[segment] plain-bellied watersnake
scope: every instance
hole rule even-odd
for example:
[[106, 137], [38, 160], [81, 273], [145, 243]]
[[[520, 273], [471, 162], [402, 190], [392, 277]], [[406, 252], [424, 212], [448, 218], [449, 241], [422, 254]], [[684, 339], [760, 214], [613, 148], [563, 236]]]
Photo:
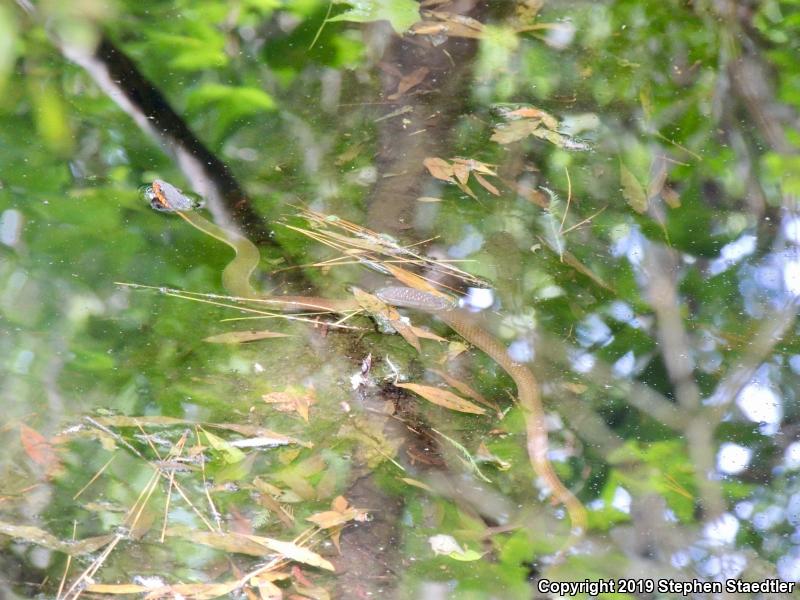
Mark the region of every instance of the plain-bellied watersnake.
[[[573, 540], [587, 529], [587, 515], [585, 507], [561, 481], [556, 474], [548, 457], [548, 436], [538, 381], [527, 365], [513, 361], [503, 344], [494, 336], [480, 326], [470, 314], [445, 301], [442, 297], [404, 286], [389, 286], [377, 291], [376, 295], [389, 305], [425, 311], [438, 317], [468, 342], [482, 350], [507, 372], [517, 386], [518, 399], [525, 416], [527, 439], [527, 452], [534, 471], [549, 487], [554, 498], [565, 506], [573, 528]], [[327, 311], [339, 313], [359, 309], [355, 300], [336, 300], [307, 296], [266, 296], [258, 293], [252, 286], [251, 278], [259, 263], [260, 254], [256, 246], [244, 236], [224, 229], [210, 222], [193, 210], [198, 206], [189, 200], [175, 186], [157, 179], [146, 191], [152, 207], [162, 211], [175, 212], [196, 229], [230, 246], [235, 252], [235, 258], [225, 267], [222, 277], [225, 288], [232, 294], [242, 299], [256, 299], [260, 302], [269, 302], [282, 311]]]

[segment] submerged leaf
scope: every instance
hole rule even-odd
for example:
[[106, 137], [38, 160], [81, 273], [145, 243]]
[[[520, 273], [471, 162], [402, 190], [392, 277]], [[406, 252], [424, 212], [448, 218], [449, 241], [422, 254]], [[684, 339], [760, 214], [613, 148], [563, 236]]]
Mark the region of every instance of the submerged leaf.
[[328, 561], [316, 553], [307, 548], [298, 545], [292, 542], [288, 542], [275, 539], [255, 536], [246, 536], [263, 544], [271, 550], [280, 554], [288, 559], [331, 571], [335, 571], [334, 566]]
[[262, 331], [250, 330], [248, 331], [233, 331], [206, 337], [203, 341], [211, 343], [216, 343], [235, 344], [255, 341], [263, 339], [289, 337], [288, 334], [263, 330]]
[[620, 182], [622, 187], [623, 195], [630, 207], [638, 213], [643, 213], [647, 210], [648, 202], [646, 193], [642, 185], [629, 169], [625, 165], [624, 163], [620, 162]]
[[193, 543], [218, 549], [230, 553], [236, 553], [259, 557], [263, 557], [269, 553], [264, 545], [252, 540], [246, 535], [233, 532], [216, 532], [193, 530], [186, 527], [170, 527], [165, 530], [165, 535], [184, 539]]
[[352, 291], [359, 305], [375, 317], [378, 322], [382, 321], [387, 323], [413, 347], [419, 352], [421, 352], [421, 347], [417, 335], [407, 319], [402, 316], [395, 308], [386, 304], [376, 296], [363, 291], [355, 287]]
[[37, 431], [29, 427], [24, 424], [20, 424], [20, 437], [23, 449], [31, 460], [44, 469], [46, 476], [51, 476], [58, 472], [61, 468], [61, 461], [55, 449], [50, 441]]
[[388, 97], [389, 100], [396, 100], [408, 91], [423, 82], [430, 71], [427, 67], [420, 67], [402, 77], [398, 84], [397, 92]]
[[220, 453], [226, 463], [232, 464], [240, 462], [244, 460], [246, 456], [242, 451], [232, 446], [226, 441], [219, 437], [204, 430], [202, 430], [210, 446], [215, 450]]
[[533, 119], [527, 119], [525, 120], [513, 121], [509, 123], [500, 125], [495, 129], [493, 134], [490, 139], [501, 144], [509, 144], [520, 140], [533, 134], [539, 126], [540, 121]]
[[435, 387], [420, 384], [406, 383], [395, 383], [395, 386], [408, 390], [422, 397], [432, 403], [456, 411], [473, 414], [485, 414], [486, 410], [464, 399], [450, 391]]
[[450, 182], [454, 181], [453, 180], [454, 171], [453, 166], [443, 159], [435, 157], [429, 157], [424, 159], [423, 164], [428, 170], [432, 176], [438, 179]]
[[494, 195], [499, 196], [500, 194], [499, 190], [492, 184], [488, 181], [481, 175], [475, 171], [474, 176], [478, 183], [488, 191]]
[[441, 370], [435, 369], [429, 369], [434, 373], [440, 377], [451, 387], [457, 390], [459, 393], [472, 399], [479, 403], [489, 407], [496, 411], [499, 416], [502, 412], [497, 404], [488, 400], [466, 383]]
[[273, 392], [263, 395], [262, 398], [265, 402], [272, 405], [277, 410], [281, 412], [296, 412], [307, 422], [309, 422], [309, 409], [317, 400], [313, 388], [300, 390], [288, 389], [283, 391]]
[[368, 520], [368, 511], [364, 509], [358, 509], [351, 506], [344, 497], [339, 496], [333, 500], [332, 505], [333, 510], [320, 512], [310, 516], [306, 520], [311, 521], [319, 527], [323, 529], [327, 529], [339, 526], [353, 520], [361, 522]]

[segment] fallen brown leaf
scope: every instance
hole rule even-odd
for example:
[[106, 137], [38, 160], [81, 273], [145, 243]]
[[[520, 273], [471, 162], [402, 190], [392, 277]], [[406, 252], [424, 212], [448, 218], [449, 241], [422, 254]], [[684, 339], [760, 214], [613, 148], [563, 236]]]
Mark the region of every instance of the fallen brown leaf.
[[389, 96], [388, 97], [389, 100], [396, 100], [408, 91], [423, 82], [430, 71], [427, 67], [419, 67], [410, 73], [403, 76], [399, 81], [397, 91]]
[[263, 331], [248, 330], [250, 331], [233, 331], [206, 337], [203, 341], [211, 343], [237, 344], [272, 338], [278, 338], [289, 337], [288, 334], [263, 330]]
[[317, 401], [313, 388], [308, 388], [301, 391], [297, 390], [289, 389], [282, 391], [268, 393], [262, 396], [263, 401], [271, 405], [277, 410], [281, 412], [295, 412], [308, 423], [309, 421], [309, 409]]
[[432, 157], [424, 158], [423, 164], [428, 170], [432, 176], [438, 179], [450, 182], [452, 182], [454, 173], [453, 168], [448, 162], [440, 158]]
[[441, 388], [419, 384], [407, 383], [398, 383], [394, 386], [408, 390], [439, 406], [460, 412], [475, 414], [485, 414], [485, 409], [474, 404], [447, 390]]

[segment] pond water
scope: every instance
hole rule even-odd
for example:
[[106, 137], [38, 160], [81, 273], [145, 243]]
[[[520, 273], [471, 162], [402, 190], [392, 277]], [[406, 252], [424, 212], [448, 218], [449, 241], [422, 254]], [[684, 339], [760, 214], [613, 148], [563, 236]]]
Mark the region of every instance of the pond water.
[[[742, 593], [788, 593], [800, 577], [800, 485], [798, 297], [800, 290], [798, 6], [789, 0], [737, 3], [426, 0], [128, 2], [0, 6], [0, 156], [0, 597], [156, 597], [349, 598], [714, 597]], [[575, 588], [549, 588], [547, 581], [576, 582]]]

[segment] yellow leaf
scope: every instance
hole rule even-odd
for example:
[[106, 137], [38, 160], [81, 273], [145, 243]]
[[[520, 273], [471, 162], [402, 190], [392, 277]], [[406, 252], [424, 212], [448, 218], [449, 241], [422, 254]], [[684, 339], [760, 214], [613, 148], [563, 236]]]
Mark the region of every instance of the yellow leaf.
[[248, 330], [250, 331], [232, 331], [207, 337], [202, 341], [213, 343], [235, 344], [254, 341], [271, 338], [290, 337], [286, 334], [264, 330], [262, 331]]
[[664, 186], [661, 192], [661, 196], [668, 206], [673, 209], [681, 207], [681, 200], [679, 195], [672, 187], [668, 186]]
[[502, 411], [500, 409], [496, 404], [488, 400], [466, 383], [461, 381], [445, 372], [437, 369], [431, 369], [431, 371], [440, 377], [451, 387], [455, 389], [463, 395], [468, 397], [480, 403], [493, 409], [500, 415]]
[[422, 482], [415, 479], [409, 478], [400, 478], [400, 480], [412, 486], [425, 490], [429, 492], [434, 492], [433, 488]]
[[117, 594], [123, 595], [143, 593], [151, 591], [154, 588], [132, 584], [91, 584], [84, 589], [91, 593], [116, 595]]
[[461, 412], [475, 414], [485, 414], [486, 410], [470, 402], [447, 390], [431, 386], [409, 383], [395, 383], [396, 387], [407, 389], [429, 401], [430, 402], [443, 407]]
[[334, 566], [328, 561], [316, 553], [306, 548], [293, 543], [270, 538], [265, 538], [257, 536], [247, 536], [264, 545], [288, 559], [331, 571], [335, 571]]
[[431, 283], [424, 278], [414, 273], [400, 267], [385, 262], [383, 266], [399, 281], [405, 285], [412, 288], [429, 293], [438, 297], [449, 299], [449, 296], [441, 292]]

